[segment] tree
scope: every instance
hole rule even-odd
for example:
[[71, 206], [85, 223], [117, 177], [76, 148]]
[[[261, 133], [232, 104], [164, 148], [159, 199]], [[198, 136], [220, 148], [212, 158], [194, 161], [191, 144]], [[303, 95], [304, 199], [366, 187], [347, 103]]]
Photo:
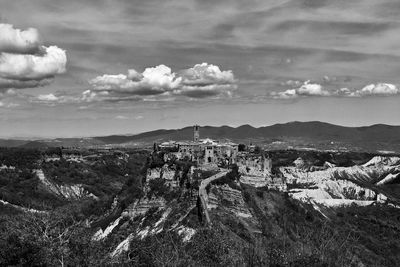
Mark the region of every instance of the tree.
[[85, 226], [83, 221], [76, 207], [65, 206], [49, 213], [34, 213], [28, 212], [13, 216], [7, 217], [6, 220], [1, 222], [0, 229], [0, 266], [18, 265], [19, 266], [100, 266], [106, 253], [99, 251], [103, 249], [102, 244], [93, 243], [91, 239], [92, 233]]
[[244, 144], [239, 144], [238, 147], [238, 151], [241, 152], [246, 150], [246, 145]]
[[260, 146], [256, 146], [254, 150], [254, 153], [257, 154], [261, 154], [262, 152], [262, 150]]

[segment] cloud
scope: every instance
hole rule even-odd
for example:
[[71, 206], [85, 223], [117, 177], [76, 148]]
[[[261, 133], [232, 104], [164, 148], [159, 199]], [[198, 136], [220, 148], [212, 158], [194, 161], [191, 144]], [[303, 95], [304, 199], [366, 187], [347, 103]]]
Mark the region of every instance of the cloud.
[[40, 42], [39, 33], [37, 29], [31, 28], [26, 30], [14, 29], [13, 25], [7, 24], [0, 24], [0, 52], [16, 53], [21, 54], [31, 54], [39, 52]]
[[130, 118], [122, 115], [119, 115], [115, 117], [115, 119], [120, 120], [127, 120]]
[[231, 70], [225, 71], [221, 71], [219, 67], [211, 64], [204, 63], [200, 64], [197, 64], [192, 68], [187, 69], [182, 71], [182, 75], [183, 79], [182, 83], [185, 85], [194, 86], [204, 86], [224, 84], [233, 84], [235, 81], [234, 76]]
[[329, 32], [331, 34], [342, 35], [369, 35], [384, 32], [390, 29], [395, 28], [395, 23], [386, 22], [356, 21], [346, 21], [324, 20], [293, 20], [289, 19], [282, 22], [280, 22], [273, 26], [273, 30], [276, 31], [286, 32], [289, 31], [304, 31], [317, 33], [322, 34]]
[[[122, 115], [117, 115], [115, 118], [115, 119], [120, 120], [129, 120], [130, 118], [130, 117]], [[136, 116], [133, 118], [136, 120], [142, 120], [144, 117], [140, 115]]]
[[122, 99], [128, 95], [137, 96], [161, 96], [182, 95], [193, 98], [201, 98], [220, 95], [231, 95], [231, 90], [236, 88], [236, 81], [231, 70], [225, 71], [221, 71], [219, 67], [211, 64], [203, 63], [197, 64], [191, 68], [183, 70], [177, 73], [173, 72], [169, 67], [162, 65], [150, 68], [146, 68], [141, 74], [133, 69], [128, 70], [127, 74], [120, 74], [114, 75], [106, 74], [95, 78], [89, 81], [93, 88], [93, 91], [84, 92], [85, 98], [93, 100], [96, 96], [97, 92], [106, 92], [111, 96], [119, 95]]
[[71, 102], [78, 103], [84, 102], [88, 103], [95, 102], [115, 102], [134, 101], [138, 101], [143, 100], [143, 98], [139, 96], [127, 94], [122, 94], [114, 93], [107, 91], [99, 91], [87, 90], [82, 93], [80, 97], [75, 98], [71, 99], [70, 98]]
[[346, 88], [342, 88], [335, 91], [329, 91], [324, 89], [322, 85], [314, 83], [310, 83], [307, 80], [302, 86], [296, 89], [290, 89], [280, 92], [273, 92], [270, 94], [272, 98], [279, 99], [289, 99], [296, 98], [302, 96], [320, 96], [327, 97], [331, 96], [338, 97], [357, 97], [380, 96], [391, 96], [400, 94], [400, 91], [396, 85], [387, 83], [383, 83], [371, 84], [366, 86], [361, 89], [357, 90], [353, 90]]
[[140, 120], [144, 119], [144, 117], [140, 115], [136, 116], [135, 117], [136, 120]]
[[310, 83], [310, 81], [306, 81], [303, 85], [298, 88], [294, 89], [289, 89], [285, 91], [281, 92], [272, 92], [271, 95], [275, 98], [285, 99], [296, 98], [300, 96], [329, 96], [332, 94], [331, 93], [323, 88], [322, 85], [315, 83]]
[[231, 97], [232, 95], [231, 89], [236, 89], [236, 85], [226, 84], [228, 85], [211, 84], [213, 85], [197, 86], [184, 86], [179, 89], [174, 91], [173, 94], [178, 95], [182, 95], [193, 98], [203, 98], [220, 96]]
[[110, 91], [138, 95], [157, 95], [175, 89], [180, 85], [182, 78], [176, 78], [176, 74], [172, 72], [170, 68], [164, 65], [160, 65], [152, 68], [146, 68], [142, 74], [133, 69], [129, 70], [127, 75], [122, 74], [114, 75], [110, 75], [106, 74], [102, 76], [99, 76], [89, 81], [94, 90], [103, 91]]
[[67, 60], [65, 51], [55, 46], [45, 47], [45, 53], [43, 56], [19, 54], [3, 53], [0, 56], [0, 77], [5, 79], [28, 80], [40, 80], [52, 77], [57, 74], [65, 73]]
[[39, 95], [38, 98], [38, 100], [43, 101], [51, 102], [52, 101], [58, 101], [59, 99], [59, 97], [55, 96], [55, 95], [51, 93], [49, 94], [43, 95]]
[[5, 89], [12, 88], [16, 89], [31, 88], [44, 86], [48, 85], [52, 82], [52, 78], [48, 78], [41, 80], [23, 80], [9, 79], [5, 79], [0, 77], [0, 90]]
[[356, 96], [370, 96], [374, 95], [381, 96], [389, 96], [399, 94], [400, 92], [396, 85], [385, 83], [379, 83], [377, 84], [371, 84], [366, 86], [360, 90], [355, 91], [353, 94]]
[[32, 28], [22, 31], [18, 29], [14, 29], [12, 25], [6, 24], [0, 24], [0, 90], [3, 89], [13, 88], [17, 89], [22, 88], [30, 88], [42, 86], [50, 84], [55, 76], [66, 71], [67, 58], [65, 50], [61, 49], [56, 46], [42, 46], [40, 42], [38, 31]]

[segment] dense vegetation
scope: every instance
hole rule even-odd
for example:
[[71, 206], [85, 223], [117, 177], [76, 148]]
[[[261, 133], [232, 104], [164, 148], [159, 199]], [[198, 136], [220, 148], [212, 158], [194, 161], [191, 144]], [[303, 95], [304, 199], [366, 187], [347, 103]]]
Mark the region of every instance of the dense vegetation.
[[[99, 227], [103, 230], [118, 217], [130, 204], [143, 197], [164, 198], [172, 210], [172, 215], [165, 225], [172, 226], [181, 215], [180, 211], [193, 205], [191, 193], [196, 191], [201, 180], [214, 175], [216, 171], [195, 171], [192, 181], [188, 180], [188, 173], [193, 163], [188, 160], [164, 162], [162, 153], [149, 154], [145, 150], [126, 151], [130, 158], [123, 158], [120, 153], [96, 153], [95, 157], [81, 161], [71, 160], [58, 149], [40, 151], [29, 149], [0, 149], [0, 166], [8, 166], [0, 170], [0, 199], [22, 207], [34, 208], [45, 212], [27, 212], [0, 203], [0, 266], [99, 266], [110, 265], [141, 266], [358, 266], [362, 263], [366, 266], [396, 266], [400, 260], [400, 225], [398, 209], [388, 206], [350, 207], [324, 211], [328, 219], [310, 205], [303, 204], [290, 198], [287, 194], [263, 188], [256, 188], [238, 184], [239, 174], [237, 165], [230, 166], [230, 172], [224, 177], [213, 182], [213, 186], [228, 185], [232, 188], [240, 191], [246, 204], [254, 215], [255, 227], [251, 228], [244, 221], [229, 213], [212, 213], [212, 227], [208, 227], [203, 219], [200, 204], [190, 210], [182, 223], [197, 231], [189, 242], [184, 242], [176, 231], [165, 231], [142, 238], [134, 237], [130, 242], [130, 250], [113, 260], [109, 255], [118, 244], [137, 229], [138, 225], [151, 226], [160, 218], [163, 211], [156, 208], [149, 209], [146, 213], [131, 219], [125, 218], [120, 221], [110, 237], [102, 241], [93, 241], [93, 234]], [[344, 167], [367, 162], [373, 155], [361, 153], [302, 152], [289, 150], [271, 152], [270, 156], [276, 166], [290, 164], [300, 156], [310, 165], [322, 166], [325, 160]], [[51, 193], [42, 185], [34, 171], [41, 168], [51, 182], [61, 185], [81, 184], [98, 198], [67, 199]], [[175, 169], [179, 187], [172, 190], [164, 179], [151, 179], [144, 188], [147, 167], [160, 168], [166, 164]], [[62, 157], [53, 161], [44, 161], [46, 157]], [[94, 152], [80, 155], [77, 150], [77, 157], [86, 156]]]

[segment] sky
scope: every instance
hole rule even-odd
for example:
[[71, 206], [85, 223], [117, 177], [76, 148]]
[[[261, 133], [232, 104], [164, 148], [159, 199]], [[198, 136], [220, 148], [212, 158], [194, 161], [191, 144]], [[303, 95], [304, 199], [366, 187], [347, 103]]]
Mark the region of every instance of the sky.
[[400, 2], [396, 0], [218, 0], [84, 0], [0, 0], [0, 137], [71, 137], [116, 134], [131, 134], [163, 128], [179, 128], [195, 124], [238, 126], [244, 124], [262, 126], [293, 121], [311, 121], [316, 120], [348, 126], [370, 125], [381, 123], [400, 126]]

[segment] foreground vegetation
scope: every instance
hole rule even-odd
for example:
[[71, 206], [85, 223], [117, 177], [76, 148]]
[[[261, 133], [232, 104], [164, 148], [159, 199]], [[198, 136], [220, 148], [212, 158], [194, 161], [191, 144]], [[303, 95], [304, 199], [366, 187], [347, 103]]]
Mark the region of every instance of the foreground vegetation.
[[[137, 228], [139, 221], [144, 225], [153, 225], [157, 219], [158, 209], [150, 209], [144, 216], [133, 219], [125, 218], [108, 238], [98, 241], [93, 240], [93, 236], [100, 226], [103, 230], [135, 201], [143, 197], [164, 198], [170, 207], [179, 210], [190, 205], [182, 192], [196, 193], [199, 181], [188, 182], [187, 173], [192, 163], [187, 161], [167, 162], [183, 172], [178, 189], [171, 190], [162, 179], [150, 180], [146, 193], [144, 187], [147, 167], [163, 167], [162, 155], [150, 155], [145, 151], [127, 151], [130, 159], [122, 159], [119, 154], [98, 154], [94, 160], [81, 162], [69, 161], [65, 158], [55, 161], [43, 161], [46, 156], [53, 155], [54, 151], [0, 149], [0, 164], [8, 167], [0, 170], [0, 199], [22, 207], [36, 208], [38, 212], [27, 212], [0, 203], [0, 266], [103, 266], [114, 265], [137, 266], [361, 266], [396, 266], [400, 260], [400, 225], [398, 208], [380, 205], [361, 207], [354, 206], [324, 210], [325, 217], [311, 206], [294, 200], [284, 193], [262, 188], [255, 188], [238, 183], [238, 170], [234, 166], [227, 176], [214, 182], [212, 186], [227, 185], [234, 190], [240, 191], [247, 206], [251, 209], [257, 229], [251, 229], [240, 219], [233, 214], [212, 214], [212, 226], [205, 225], [201, 217], [201, 208], [198, 204], [187, 216], [185, 223], [197, 231], [188, 243], [175, 231], [165, 231], [142, 238], [135, 236], [130, 242], [129, 250], [114, 258], [109, 256], [118, 244]], [[51, 193], [42, 186], [33, 170], [41, 168], [54, 184], [66, 185], [79, 184], [98, 198], [67, 199]], [[325, 153], [320, 155], [312, 154], [302, 155], [315, 165], [326, 161], [326, 157], [336, 160], [337, 164], [347, 165], [368, 161], [370, 154], [356, 154], [330, 155]], [[298, 151], [280, 151], [270, 155], [277, 164], [287, 164], [298, 157]], [[204, 178], [215, 173], [206, 171], [195, 175]], [[166, 225], [172, 225], [176, 221], [167, 221]]]

